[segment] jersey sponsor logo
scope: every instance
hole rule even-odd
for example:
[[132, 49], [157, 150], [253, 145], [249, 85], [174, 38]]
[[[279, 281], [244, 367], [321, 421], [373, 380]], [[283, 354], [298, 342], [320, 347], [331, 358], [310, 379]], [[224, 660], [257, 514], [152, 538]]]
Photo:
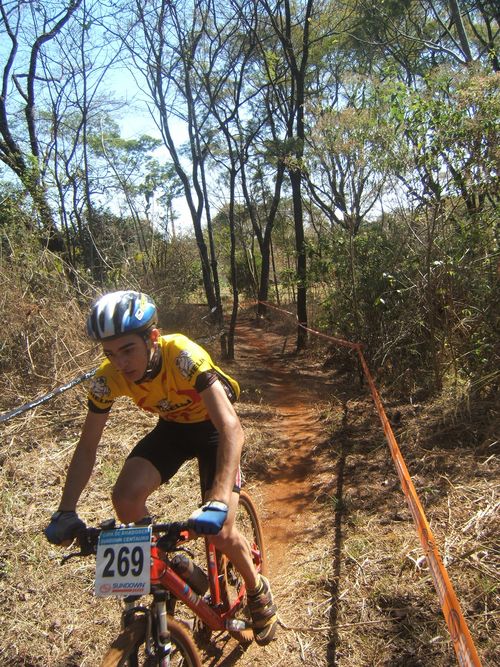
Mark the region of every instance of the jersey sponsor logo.
[[172, 402], [167, 399], [163, 399], [156, 404], [156, 408], [161, 412], [166, 412], [170, 411], [175, 408], [175, 406]]
[[[167, 412], [172, 412], [188, 406], [194, 401], [188, 400], [183, 402], [173, 403], [165, 399], [158, 402], [155, 407], [158, 411], [162, 413]], [[186, 392], [178, 392], [181, 393], [188, 393]]]
[[175, 361], [176, 365], [179, 370], [181, 374], [185, 379], [190, 380], [194, 375], [203, 362], [203, 360], [193, 360], [188, 351], [181, 351], [177, 357]]
[[102, 402], [106, 402], [105, 399], [111, 395], [111, 391], [107, 383], [107, 379], [102, 376], [93, 378], [90, 384], [89, 391], [91, 396], [98, 401]]

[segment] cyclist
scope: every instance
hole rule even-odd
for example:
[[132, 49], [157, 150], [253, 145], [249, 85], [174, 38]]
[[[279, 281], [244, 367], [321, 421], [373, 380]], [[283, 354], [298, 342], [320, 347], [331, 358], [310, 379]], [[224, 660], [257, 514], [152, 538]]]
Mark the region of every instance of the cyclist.
[[239, 395], [239, 384], [218, 367], [204, 349], [180, 333], [161, 336], [157, 326], [157, 309], [149, 295], [132, 291], [118, 291], [103, 295], [93, 305], [87, 321], [87, 332], [92, 339], [100, 343], [106, 357], [91, 381], [88, 397], [88, 410], [80, 438], [69, 466], [59, 506], [45, 530], [46, 538], [53, 544], [68, 544], [84, 525], [76, 512], [77, 503], [88, 482], [95, 463], [97, 448], [113, 402], [120, 396], [129, 396], [140, 408], [160, 415], [156, 426], [136, 444], [126, 459], [112, 492], [112, 501], [119, 520], [125, 523], [139, 522], [148, 515], [146, 502], [151, 493], [172, 477], [187, 459], [197, 458], [204, 504], [190, 515], [189, 522], [195, 532], [208, 536], [218, 549], [228, 556], [245, 580], [255, 640], [262, 646], [273, 640], [277, 624], [276, 610], [268, 580], [255, 572], [249, 546], [234, 524], [240, 483], [239, 462], [244, 437], [240, 422], [232, 404]]

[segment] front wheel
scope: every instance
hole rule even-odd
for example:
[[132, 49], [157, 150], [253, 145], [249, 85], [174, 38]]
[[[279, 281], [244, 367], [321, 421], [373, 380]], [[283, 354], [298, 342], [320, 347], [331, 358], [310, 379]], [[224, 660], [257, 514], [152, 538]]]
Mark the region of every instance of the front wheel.
[[[145, 650], [147, 619], [142, 615], [130, 623], [113, 642], [101, 663], [101, 667], [155, 667], [160, 664], [157, 656], [146, 656]], [[201, 660], [193, 640], [184, 626], [176, 620], [168, 616], [168, 628], [170, 632], [172, 647], [170, 657], [170, 667], [202, 667]]]

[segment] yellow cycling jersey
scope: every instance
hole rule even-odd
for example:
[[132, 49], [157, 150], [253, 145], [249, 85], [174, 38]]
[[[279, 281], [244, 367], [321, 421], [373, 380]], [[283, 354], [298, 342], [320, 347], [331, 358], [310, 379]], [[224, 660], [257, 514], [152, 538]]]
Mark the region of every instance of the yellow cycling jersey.
[[96, 412], [108, 412], [115, 399], [121, 396], [128, 396], [141, 408], [149, 412], [156, 413], [164, 420], [185, 423], [205, 422], [209, 417], [199, 392], [208, 387], [216, 378], [221, 381], [232, 403], [238, 398], [240, 391], [238, 383], [215, 365], [207, 351], [182, 334], [172, 334], [159, 337], [158, 341], [161, 353], [161, 368], [153, 378], [140, 383], [130, 382], [107, 360], [103, 362], [90, 383], [88, 397], [90, 410]]

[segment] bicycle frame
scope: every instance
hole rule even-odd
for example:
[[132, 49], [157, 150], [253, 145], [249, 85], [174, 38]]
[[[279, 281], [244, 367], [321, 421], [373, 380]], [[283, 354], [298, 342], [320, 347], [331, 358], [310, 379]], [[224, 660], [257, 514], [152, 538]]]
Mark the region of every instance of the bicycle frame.
[[221, 598], [218, 574], [216, 552], [215, 546], [206, 540], [206, 546], [211, 602], [210, 604], [194, 591], [170, 566], [162, 557], [163, 551], [154, 544], [151, 548], [151, 584], [160, 586], [170, 592], [179, 600], [183, 602], [212, 630], [217, 631], [227, 629], [227, 622], [234, 614], [236, 610], [240, 606], [245, 594], [245, 586], [243, 585], [236, 599], [227, 611], [221, 611]]
[[[208, 578], [208, 592], [199, 595], [183, 577], [176, 572], [170, 559], [171, 554], [178, 551], [189, 551], [182, 546], [193, 536], [188, 522], [151, 523], [152, 537], [140, 541], [141, 560], [141, 572], [149, 560], [152, 604], [141, 604], [138, 599], [149, 593], [143, 588], [139, 594], [130, 593], [123, 598], [122, 631], [116, 641], [110, 647], [104, 659], [103, 665], [115, 665], [117, 660], [124, 660], [130, 655], [133, 662], [141, 645], [145, 644], [146, 655], [155, 657], [157, 664], [169, 665], [171, 654], [196, 667], [201, 667], [201, 661], [192, 638], [183, 625], [182, 619], [175, 619], [175, 601], [184, 602], [206, 629], [217, 632], [227, 631], [241, 643], [251, 642], [253, 624], [246, 611], [243, 618], [237, 618], [236, 613], [245, 607], [246, 587], [230, 560], [218, 552], [208, 536], [204, 538]], [[80, 550], [63, 556], [61, 564], [74, 557], [94, 556], [99, 554], [100, 537], [103, 531], [129, 528], [134, 526], [119, 525], [112, 519], [101, 523], [99, 527], [86, 526], [75, 536]], [[252, 554], [252, 559], [258, 572], [265, 568], [262, 532], [256, 511], [248, 495], [242, 492], [240, 500], [243, 510], [246, 514], [246, 531], [250, 525], [251, 535], [247, 538]], [[125, 557], [126, 569], [118, 572], [122, 577], [127, 575], [130, 564]], [[193, 584], [200, 592], [206, 588], [206, 579], [198, 589], [198, 582]], [[104, 576], [115, 576], [111, 571]], [[107, 567], [111, 562], [105, 561]], [[110, 542], [114, 544], [112, 535]]]

